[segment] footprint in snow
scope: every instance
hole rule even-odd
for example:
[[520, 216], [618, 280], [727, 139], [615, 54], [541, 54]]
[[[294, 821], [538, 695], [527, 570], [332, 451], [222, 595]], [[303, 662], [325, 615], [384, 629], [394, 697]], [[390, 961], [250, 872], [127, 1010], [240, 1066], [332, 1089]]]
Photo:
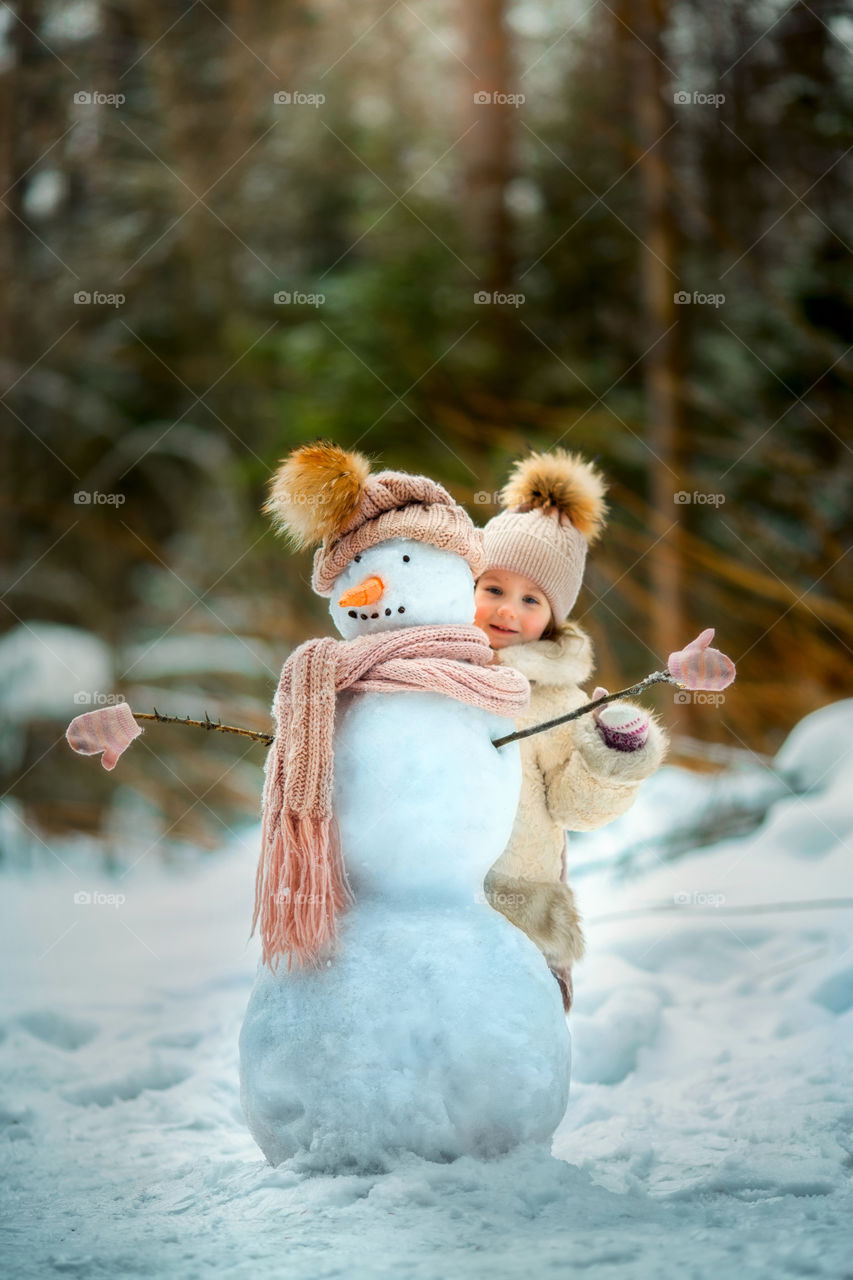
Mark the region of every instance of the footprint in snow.
[[99, 1081], [94, 1081], [63, 1091], [62, 1096], [68, 1101], [82, 1106], [93, 1105], [107, 1107], [118, 1101], [132, 1101], [147, 1090], [164, 1091], [181, 1084], [192, 1073], [177, 1067], [155, 1061], [127, 1073], [121, 1077]]
[[91, 1042], [99, 1032], [99, 1026], [92, 1022], [70, 1017], [49, 1009], [26, 1012], [18, 1016], [17, 1021], [29, 1034], [43, 1042], [58, 1048], [71, 1051], [79, 1049]]

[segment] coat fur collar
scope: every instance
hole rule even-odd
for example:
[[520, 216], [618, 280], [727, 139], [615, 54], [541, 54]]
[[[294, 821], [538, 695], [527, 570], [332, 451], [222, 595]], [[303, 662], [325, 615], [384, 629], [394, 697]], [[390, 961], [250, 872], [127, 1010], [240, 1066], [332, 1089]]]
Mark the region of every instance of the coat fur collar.
[[568, 620], [559, 627], [555, 638], [511, 646], [495, 652], [495, 660], [502, 665], [510, 666], [524, 674], [532, 684], [557, 687], [582, 684], [588, 679], [595, 666], [592, 643], [588, 634], [574, 622]]

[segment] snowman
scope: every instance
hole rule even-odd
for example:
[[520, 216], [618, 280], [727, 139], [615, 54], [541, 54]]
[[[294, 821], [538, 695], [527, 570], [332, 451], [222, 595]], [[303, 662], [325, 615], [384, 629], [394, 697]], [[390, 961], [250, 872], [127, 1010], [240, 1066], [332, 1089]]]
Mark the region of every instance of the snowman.
[[568, 1105], [570, 1040], [558, 989], [534, 944], [485, 901], [482, 878], [510, 837], [522, 780], [517, 743], [496, 750], [492, 741], [511, 731], [530, 694], [523, 676], [493, 663], [487, 640], [474, 625], [473, 580], [484, 567], [480, 534], [445, 489], [424, 477], [389, 471], [372, 474], [364, 457], [321, 442], [295, 451], [277, 470], [266, 511], [298, 545], [316, 544], [312, 587], [330, 600], [330, 616], [343, 639], [310, 640], [287, 659], [273, 706], [277, 730], [265, 767], [263, 845], [257, 873], [254, 929], [259, 922], [263, 953], [240, 1035], [241, 1098], [249, 1129], [270, 1163], [336, 1171], [386, 1168], [394, 1153], [409, 1152], [431, 1160], [495, 1156], [524, 1143], [548, 1144]]

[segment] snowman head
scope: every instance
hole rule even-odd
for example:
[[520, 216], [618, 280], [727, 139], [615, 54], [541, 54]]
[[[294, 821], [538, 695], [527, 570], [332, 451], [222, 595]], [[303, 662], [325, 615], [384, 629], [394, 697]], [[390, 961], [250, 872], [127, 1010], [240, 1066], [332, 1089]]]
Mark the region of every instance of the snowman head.
[[330, 614], [339, 633], [346, 639], [377, 632], [421, 625], [472, 624], [474, 615], [474, 576], [466, 560], [456, 553], [414, 539], [392, 538], [357, 554], [335, 582], [330, 601]]

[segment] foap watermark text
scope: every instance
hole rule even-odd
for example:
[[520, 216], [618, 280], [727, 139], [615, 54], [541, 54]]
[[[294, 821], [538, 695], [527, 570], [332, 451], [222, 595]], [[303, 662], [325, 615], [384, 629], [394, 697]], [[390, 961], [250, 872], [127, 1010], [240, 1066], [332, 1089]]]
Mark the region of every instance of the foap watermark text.
[[304, 293], [296, 291], [279, 291], [274, 294], [274, 301], [276, 305], [295, 305], [319, 307], [325, 304], [326, 299], [323, 293]]
[[674, 302], [678, 305], [708, 305], [717, 308], [725, 304], [725, 295], [720, 293], [703, 293], [697, 290], [691, 292], [682, 289], [674, 294]]
[[478, 305], [500, 305], [518, 308], [525, 303], [525, 295], [520, 293], [511, 293], [493, 292], [481, 290], [476, 292], [473, 296], [474, 303]]
[[717, 109], [726, 102], [725, 94], [719, 93], [710, 93], [699, 91], [687, 91], [683, 90], [674, 92], [673, 99], [674, 104], [678, 106], [695, 105], [709, 105]]
[[721, 506], [725, 501], [725, 494], [717, 492], [691, 491], [680, 490], [675, 492], [673, 496], [674, 503], [678, 505], [686, 505], [693, 504], [698, 505]]

